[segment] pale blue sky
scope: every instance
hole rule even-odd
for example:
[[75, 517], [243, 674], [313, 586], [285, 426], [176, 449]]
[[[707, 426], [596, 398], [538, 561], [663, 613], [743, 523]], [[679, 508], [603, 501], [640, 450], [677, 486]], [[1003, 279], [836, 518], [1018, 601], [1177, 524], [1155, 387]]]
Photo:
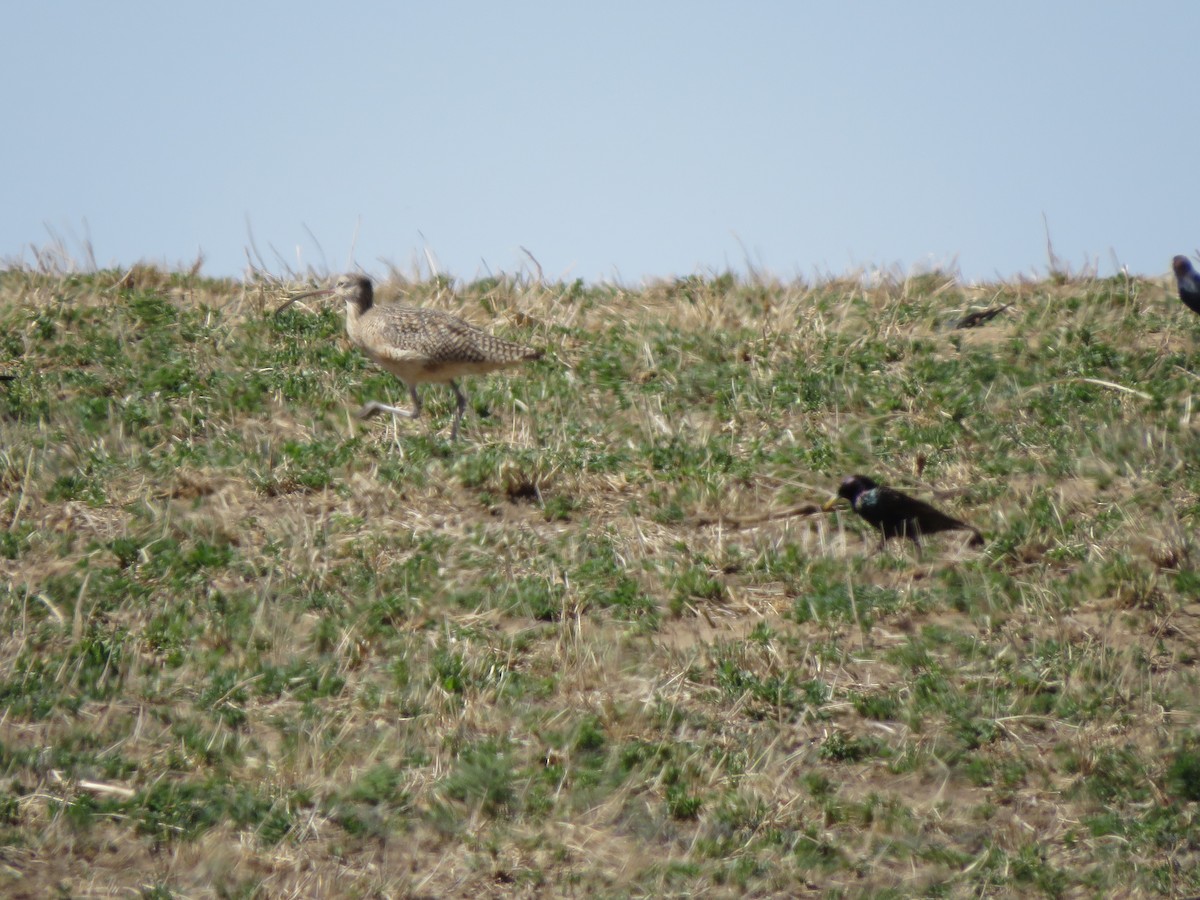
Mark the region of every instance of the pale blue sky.
[[382, 275], [390, 262], [409, 273], [431, 253], [442, 272], [465, 279], [531, 267], [520, 247], [529, 248], [549, 278], [623, 281], [755, 268], [785, 279], [879, 267], [957, 266], [969, 280], [1046, 273], [1044, 214], [1057, 255], [1075, 270], [1094, 260], [1105, 275], [1118, 263], [1139, 274], [1166, 274], [1172, 255], [1200, 247], [1193, 181], [1200, 159], [1197, 43], [1200, 3], [1177, 2], [624, 2], [79, 2], [9, 3], [3, 15], [4, 134], [0, 141], [0, 261], [28, 261], [57, 234], [78, 257], [86, 234], [100, 265], [188, 264], [203, 250], [206, 275], [243, 275], [251, 235], [272, 271], [358, 267]]

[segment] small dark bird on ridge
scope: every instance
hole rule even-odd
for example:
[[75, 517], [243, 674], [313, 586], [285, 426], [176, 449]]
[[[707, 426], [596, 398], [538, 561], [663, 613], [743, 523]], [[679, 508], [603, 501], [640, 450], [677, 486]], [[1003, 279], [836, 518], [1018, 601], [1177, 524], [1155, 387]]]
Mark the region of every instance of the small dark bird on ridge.
[[1200, 314], [1200, 278], [1187, 257], [1182, 255], [1176, 255], [1173, 259], [1173, 267], [1177, 282], [1178, 291], [1180, 300], [1192, 311]]
[[843, 479], [836, 495], [824, 505], [828, 511], [841, 499], [847, 500], [855, 512], [881, 532], [881, 541], [893, 537], [906, 537], [919, 545], [920, 537], [948, 530], [965, 530], [972, 533], [969, 545], [982, 546], [985, 539], [977, 529], [936, 509], [929, 504], [898, 491], [878, 484], [872, 479], [863, 475], [854, 475]]
[[972, 328], [977, 327], [989, 321], [1013, 306], [1013, 304], [1009, 303], [982, 310], [975, 311], [966, 315], [956, 323], [955, 328], [960, 329]]

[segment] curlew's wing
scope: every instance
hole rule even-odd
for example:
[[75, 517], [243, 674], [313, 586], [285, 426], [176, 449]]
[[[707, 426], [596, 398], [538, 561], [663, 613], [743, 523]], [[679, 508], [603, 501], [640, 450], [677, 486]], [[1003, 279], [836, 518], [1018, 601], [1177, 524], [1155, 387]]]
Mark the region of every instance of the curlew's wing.
[[380, 359], [401, 362], [418, 360], [429, 366], [477, 366], [497, 368], [520, 361], [539, 358], [542, 353], [492, 335], [451, 314], [438, 310], [396, 306], [381, 306], [376, 308], [384, 318], [380, 330], [381, 341], [371, 349]]

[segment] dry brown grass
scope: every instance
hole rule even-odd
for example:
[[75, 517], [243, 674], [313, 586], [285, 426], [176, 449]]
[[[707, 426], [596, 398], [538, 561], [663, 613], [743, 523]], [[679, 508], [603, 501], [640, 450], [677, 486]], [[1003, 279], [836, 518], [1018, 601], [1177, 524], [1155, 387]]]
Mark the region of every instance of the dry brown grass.
[[[463, 286], [391, 278], [380, 297], [433, 306], [550, 350], [531, 372], [478, 382], [487, 418], [469, 410], [460, 447], [441, 440], [448, 406], [433, 397], [434, 422], [353, 422], [353, 395], [376, 376], [346, 349], [332, 314], [302, 309], [281, 325], [269, 317], [285, 285], [217, 283], [138, 267], [88, 279], [8, 272], [0, 296], [23, 385], [1, 413], [0, 517], [14, 541], [0, 568], [9, 603], [0, 645], [0, 760], [8, 781], [0, 888], [9, 896], [264, 896], [839, 895], [1183, 894], [1195, 888], [1194, 800], [1179, 797], [1167, 769], [1196, 728], [1200, 608], [1191, 592], [1197, 490], [1191, 403], [1194, 324], [1165, 303], [1160, 285], [1085, 282], [966, 286], [945, 275], [813, 284], [685, 279], [638, 288], [583, 288], [513, 279]], [[841, 474], [863, 467], [964, 514], [990, 536], [983, 556], [948, 538], [917, 555], [877, 545], [848, 515], [768, 514], [823, 501]], [[981, 329], [954, 332], [945, 323], [995, 301], [1015, 307]], [[241, 408], [232, 366], [273, 380], [257, 402]], [[181, 390], [144, 388], [180, 358], [196, 376]], [[88, 359], [88, 348], [111, 336], [122, 358]], [[222, 789], [269, 808], [247, 811], [221, 800]], [[120, 649], [103, 665], [87, 653], [97, 642]], [[519, 599], [515, 585], [550, 600], [549, 610]], [[193, 784], [196, 795], [154, 793]]]

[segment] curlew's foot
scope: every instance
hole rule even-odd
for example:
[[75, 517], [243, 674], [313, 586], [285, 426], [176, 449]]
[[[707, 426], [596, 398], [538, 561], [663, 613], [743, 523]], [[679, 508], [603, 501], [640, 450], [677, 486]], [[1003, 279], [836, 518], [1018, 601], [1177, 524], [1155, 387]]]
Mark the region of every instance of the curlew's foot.
[[367, 419], [379, 413], [384, 412], [389, 413], [396, 416], [415, 419], [419, 416], [419, 411], [414, 409], [410, 410], [392, 406], [376, 401], [370, 401], [363, 406], [356, 414], [356, 418], [363, 420]]

